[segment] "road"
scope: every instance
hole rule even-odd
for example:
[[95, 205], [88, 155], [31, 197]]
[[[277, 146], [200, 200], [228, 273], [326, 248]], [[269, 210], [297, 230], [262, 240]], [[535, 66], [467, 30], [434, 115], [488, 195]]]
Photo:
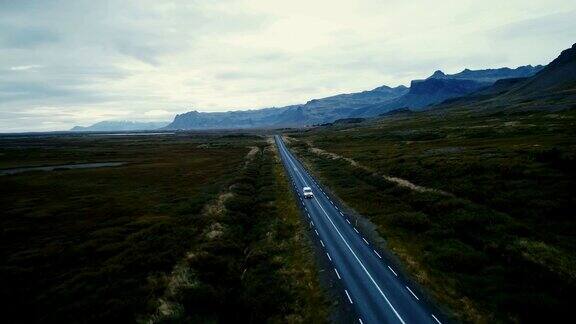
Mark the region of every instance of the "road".
[[[341, 210], [337, 202], [333, 201], [286, 146], [280, 136], [275, 136], [275, 140], [279, 150], [282, 160], [297, 193], [305, 216], [314, 236], [318, 239], [329, 263], [333, 268], [333, 274], [338, 281], [342, 283], [344, 299], [351, 303], [360, 323], [441, 323], [442, 319], [437, 311], [420, 297], [414, 288], [403, 282], [397, 271], [382, 258], [382, 254], [368, 241]], [[303, 199], [302, 190], [306, 186], [311, 187], [315, 198]]]

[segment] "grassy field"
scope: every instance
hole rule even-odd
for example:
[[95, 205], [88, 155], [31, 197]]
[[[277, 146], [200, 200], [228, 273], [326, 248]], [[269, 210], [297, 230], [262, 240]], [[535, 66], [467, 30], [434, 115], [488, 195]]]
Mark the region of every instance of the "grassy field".
[[[395, 254], [401, 258], [411, 274], [427, 288], [441, 304], [448, 305], [458, 319], [468, 322], [537, 322], [560, 318], [569, 312], [572, 297], [576, 290], [576, 221], [573, 216], [575, 207], [576, 110], [551, 113], [538, 112], [478, 114], [462, 111], [424, 113], [391, 117], [357, 127], [325, 127], [289, 134], [296, 139], [291, 145], [343, 200], [374, 223]], [[421, 190], [398, 185], [390, 177], [407, 181], [425, 188]]]
[[173, 296], [173, 302], [180, 311], [156, 318], [155, 322], [251, 322], [294, 323], [325, 322], [328, 316], [328, 307], [319, 283], [311, 249], [304, 235], [304, 227], [280, 165], [273, 157], [272, 145], [261, 145], [259, 150], [251, 159], [242, 173], [232, 184], [229, 192], [224, 194], [221, 206], [207, 217], [209, 225], [201, 244], [193, 249], [185, 262], [185, 267], [190, 270], [186, 281], [190, 283]]
[[[72, 136], [42, 137], [0, 137], [0, 168], [76, 163], [120, 161], [127, 164], [118, 167], [44, 172], [32, 172], [0, 176], [0, 202], [3, 210], [0, 219], [0, 268], [1, 302], [5, 307], [4, 320], [11, 323], [175, 321], [233, 319], [288, 322], [319, 321], [326, 317], [327, 308], [315, 313], [311, 307], [324, 305], [322, 291], [317, 286], [316, 270], [295, 211], [286, 197], [288, 190], [269, 149], [263, 150], [266, 143], [260, 136], [178, 135], [119, 137]], [[227, 312], [221, 312], [220, 306], [230, 306]]]

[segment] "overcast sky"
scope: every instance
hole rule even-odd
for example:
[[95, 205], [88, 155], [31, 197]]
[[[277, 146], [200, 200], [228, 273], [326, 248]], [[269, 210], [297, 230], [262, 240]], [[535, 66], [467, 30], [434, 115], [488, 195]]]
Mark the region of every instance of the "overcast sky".
[[382, 85], [409, 85], [409, 80], [426, 77], [438, 69], [452, 74], [466, 68], [474, 69], [547, 63], [576, 41], [576, 0], [454, 0], [308, 0], [116, 1], [0, 0], [0, 132], [62, 130], [103, 120], [171, 120], [175, 114], [191, 110], [220, 111], [288, 105], [340, 93], [366, 90]]

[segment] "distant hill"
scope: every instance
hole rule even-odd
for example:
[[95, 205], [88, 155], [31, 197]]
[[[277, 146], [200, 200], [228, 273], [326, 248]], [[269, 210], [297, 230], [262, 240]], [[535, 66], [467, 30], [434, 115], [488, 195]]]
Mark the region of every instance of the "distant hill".
[[565, 50], [553, 61], [533, 76], [499, 80], [490, 86], [467, 96], [448, 101], [438, 107], [439, 109], [456, 105], [465, 106], [475, 109], [493, 110], [498, 109], [507, 109], [512, 106], [516, 109], [526, 110], [539, 109], [557, 110], [571, 108], [575, 108], [576, 98], [576, 43], [570, 48]]
[[451, 75], [445, 74], [441, 71], [436, 71], [429, 77], [423, 80], [412, 80], [409, 92], [402, 96], [383, 103], [367, 106], [354, 112], [353, 116], [363, 116], [368, 117], [380, 115], [394, 109], [405, 107], [414, 110], [422, 110], [451, 98], [462, 97], [488, 87], [501, 80], [505, 80], [511, 78], [519, 78], [532, 76], [544, 68], [540, 65], [536, 66], [527, 65], [513, 69], [508, 68], [477, 70], [475, 71], [466, 69], [459, 73]]
[[514, 94], [528, 96], [537, 94], [540, 95], [562, 91], [570, 91], [574, 92], [576, 84], [576, 43], [571, 48], [564, 50], [557, 58], [535, 75], [521, 83], [514, 85], [511, 90]]
[[121, 121], [102, 121], [86, 127], [81, 126], [77, 126], [73, 127], [70, 131], [78, 132], [99, 131], [132, 131], [153, 130], [158, 129], [164, 127], [170, 123], [168, 122], [143, 122]]
[[176, 116], [174, 120], [166, 129], [204, 129], [263, 128], [292, 127], [326, 123], [347, 117], [357, 108], [372, 104], [384, 102], [398, 97], [408, 92], [408, 88], [404, 86], [394, 87], [382, 86], [372, 90], [354, 93], [337, 95], [320, 99], [311, 100], [304, 104], [283, 107], [252, 110], [221, 112], [204, 112], [192, 111]]
[[447, 74], [438, 70], [425, 79], [413, 80], [409, 88], [403, 86], [395, 87], [382, 86], [368, 91], [346, 94], [311, 100], [304, 104], [252, 110], [221, 112], [205, 112], [191, 111], [177, 116], [165, 129], [232, 129], [298, 127], [331, 123], [337, 120], [351, 118], [366, 118], [386, 115], [391, 111], [407, 109], [406, 112], [430, 109], [441, 106], [465, 102], [469, 103], [499, 97], [503, 102], [512, 98], [523, 98], [528, 95], [548, 93], [553, 90], [558, 92], [562, 84], [564, 91], [573, 91], [574, 66], [573, 59], [574, 46], [572, 50], [564, 51], [561, 56], [547, 67], [526, 65], [516, 68], [506, 68], [475, 70], [466, 69], [456, 74]]

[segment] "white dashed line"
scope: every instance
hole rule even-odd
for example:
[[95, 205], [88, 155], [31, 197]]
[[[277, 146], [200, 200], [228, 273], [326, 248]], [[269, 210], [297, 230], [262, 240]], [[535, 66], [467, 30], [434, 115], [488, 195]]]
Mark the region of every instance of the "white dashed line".
[[334, 268], [334, 270], [338, 278], [338, 279], [342, 279], [341, 278], [336, 268]]
[[360, 233], [359, 232], [354, 226], [354, 230], [356, 233]]
[[358, 318], [360, 324], [363, 324], [363, 322], [361, 318]]
[[346, 289], [344, 290], [347, 296], [350, 303], [351, 304], [353, 304], [353, 302], [349, 294], [348, 295], [348, 291]]
[[318, 237], [319, 235], [319, 234], [317, 230], [315, 228], [315, 232]]
[[381, 259], [382, 259], [381, 255], [375, 250], [373, 250], [376, 255]]
[[435, 321], [439, 324], [442, 324], [434, 314], [431, 314], [431, 315]]
[[369, 245], [369, 242], [364, 238], [362, 238], [364, 242], [368, 245]]
[[329, 260], [332, 261], [332, 260], [329, 253], [327, 252], [326, 254]]
[[349, 223], [347, 224], [351, 224], [349, 220], [347, 218], [346, 221]]
[[320, 242], [322, 246], [322, 247], [326, 247], [325, 246], [322, 240], [320, 240]]
[[396, 272], [389, 266], [388, 265], [389, 270], [396, 276], [398, 276]]
[[340, 211], [340, 215], [343, 216], [345, 215]]
[[419, 299], [415, 293], [407, 286], [405, 286], [408, 291], [418, 300], [419, 300]]

